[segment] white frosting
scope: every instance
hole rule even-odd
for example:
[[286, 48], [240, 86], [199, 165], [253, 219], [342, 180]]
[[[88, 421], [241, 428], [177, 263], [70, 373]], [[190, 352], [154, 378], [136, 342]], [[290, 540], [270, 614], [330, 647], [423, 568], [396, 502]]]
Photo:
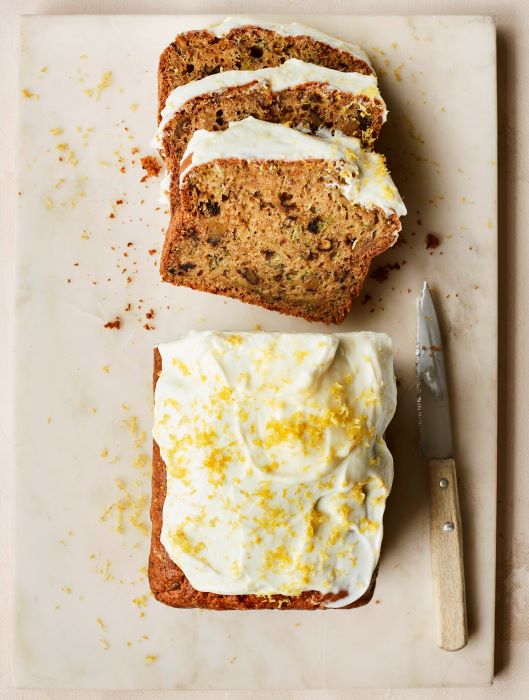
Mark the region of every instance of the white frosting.
[[156, 384], [153, 433], [167, 468], [167, 495], [164, 503], [161, 542], [196, 590], [223, 594], [297, 594], [307, 589], [327, 593], [347, 592], [344, 598], [328, 607], [341, 607], [359, 598], [366, 591], [379, 557], [382, 538], [382, 518], [393, 477], [393, 462], [382, 436], [395, 411], [396, 397], [391, 341], [385, 334], [369, 333], [317, 334], [193, 332], [180, 340], [158, 347], [162, 357], [162, 372]]
[[238, 122], [231, 122], [226, 130], [215, 132], [200, 130], [195, 131], [182, 158], [182, 163], [189, 159], [179, 173], [181, 185], [190, 169], [204, 163], [221, 159], [266, 160], [284, 160], [288, 161], [323, 160], [335, 161], [339, 166], [334, 177], [329, 174], [328, 186], [340, 188], [346, 198], [367, 208], [378, 207], [388, 214], [395, 213], [399, 216], [406, 215], [406, 209], [386, 167], [384, 158], [379, 154], [362, 150], [360, 139], [338, 135], [332, 135], [324, 130], [319, 136], [308, 135], [298, 130], [248, 117]]
[[349, 53], [371, 66], [368, 56], [359, 46], [350, 44], [312, 28], [297, 23], [281, 24], [269, 22], [254, 18], [234, 17], [228, 17], [223, 22], [211, 25], [206, 28], [217, 37], [224, 36], [234, 29], [247, 26], [255, 26], [272, 31], [283, 36], [306, 36], [326, 44], [332, 47]]
[[292, 58], [278, 67], [266, 68], [253, 71], [227, 71], [208, 76], [200, 80], [190, 82], [174, 89], [170, 94], [161, 115], [161, 121], [153, 142], [153, 147], [162, 148], [164, 130], [166, 126], [188, 101], [202, 95], [221, 92], [226, 89], [250, 84], [256, 81], [261, 84], [268, 84], [274, 93], [306, 83], [321, 83], [329, 88], [357, 95], [365, 95], [380, 101], [384, 107], [384, 122], [388, 113], [378, 90], [376, 76], [357, 73], [346, 73], [308, 63]]

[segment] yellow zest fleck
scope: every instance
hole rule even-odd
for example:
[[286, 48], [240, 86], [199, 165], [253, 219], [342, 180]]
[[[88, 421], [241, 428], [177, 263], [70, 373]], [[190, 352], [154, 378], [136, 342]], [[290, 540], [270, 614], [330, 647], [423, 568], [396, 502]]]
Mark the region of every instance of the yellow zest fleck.
[[56, 127], [58, 128], [53, 128], [49, 130], [49, 133], [56, 136], [59, 135], [63, 134], [63, 130], [64, 129]]
[[100, 454], [101, 458], [105, 459], [107, 458], [109, 453], [107, 448], [103, 448], [103, 449]]
[[197, 556], [203, 551], [205, 547], [204, 543], [200, 541], [195, 543], [191, 541], [185, 532], [183, 526], [180, 526], [169, 535], [171, 542], [185, 553], [193, 556]]
[[133, 599], [132, 601], [135, 606], [139, 608], [144, 608], [147, 606], [148, 596], [144, 594]]
[[208, 429], [203, 431], [199, 431], [195, 433], [194, 440], [196, 446], [200, 448], [210, 446], [214, 443], [217, 437], [217, 433], [212, 429]]
[[72, 588], [69, 586], [64, 586], [60, 589], [64, 592], [68, 594], [71, 594], [72, 592]]
[[359, 527], [359, 531], [362, 533], [367, 532], [365, 531], [376, 532], [379, 528], [379, 523], [375, 521], [369, 519], [363, 516], [360, 521]]
[[108, 650], [110, 647], [109, 641], [105, 639], [101, 639], [99, 640], [104, 650]]
[[147, 665], [151, 665], [158, 659], [158, 655], [147, 655], [146, 654], [145, 659]]
[[233, 394], [232, 390], [228, 387], [226, 386], [217, 393], [217, 397], [223, 401], [227, 401], [231, 399]]
[[204, 461], [204, 466], [209, 472], [208, 482], [215, 486], [219, 486], [224, 483], [228, 466], [231, 461], [231, 456], [220, 448], [214, 448], [209, 455]]
[[395, 68], [393, 72], [394, 74], [395, 79], [399, 82], [403, 81], [402, 80], [402, 70], [404, 66], [403, 62], [400, 65]]
[[130, 106], [130, 110], [133, 112], [137, 111], [138, 107], [138, 104], [136, 103], [132, 103]]
[[46, 197], [45, 200], [45, 205], [47, 210], [51, 210], [52, 209], [54, 205], [52, 200], [48, 197]]
[[186, 364], [177, 358], [173, 358], [172, 361], [172, 365], [178, 368], [184, 376], [190, 376], [191, 373], [189, 369]]
[[227, 342], [234, 346], [241, 345], [243, 341], [242, 337], [239, 335], [231, 335], [225, 337], [226, 342]]
[[372, 388], [367, 388], [362, 391], [358, 397], [358, 400], [363, 401], [366, 406], [373, 404], [379, 403], [379, 398]]
[[21, 92], [22, 92], [22, 96], [27, 99], [36, 99], [36, 100], [40, 99], [38, 94], [34, 93], [30, 90], [28, 88], [24, 88]]
[[284, 545], [279, 545], [277, 548], [266, 551], [264, 555], [264, 570], [277, 574], [284, 570], [292, 565], [292, 560], [287, 551]]
[[297, 364], [301, 364], [305, 358], [306, 357], [310, 354], [306, 351], [297, 351], [295, 352], [294, 353], [294, 357], [297, 363]]
[[147, 454], [143, 453], [141, 453], [135, 458], [133, 462], [133, 466], [136, 468], [142, 469], [146, 467], [147, 466], [149, 462], [149, 458]]
[[103, 630], [105, 629], [105, 625], [103, 621], [99, 616], [98, 618], [97, 616], [96, 621], [99, 627]]

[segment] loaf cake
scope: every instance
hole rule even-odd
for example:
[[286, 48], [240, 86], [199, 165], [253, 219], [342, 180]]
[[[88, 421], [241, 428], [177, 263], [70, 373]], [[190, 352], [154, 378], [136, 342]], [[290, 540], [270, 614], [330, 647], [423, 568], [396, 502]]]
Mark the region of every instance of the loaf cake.
[[196, 131], [189, 142], [181, 164], [179, 181], [181, 205], [173, 217], [166, 236], [161, 261], [161, 275], [167, 282], [227, 296], [313, 321], [339, 323], [344, 320], [367, 275], [371, 259], [395, 243], [401, 228], [399, 218], [406, 210], [380, 155], [362, 150], [359, 139], [321, 134], [315, 137], [284, 126], [248, 117], [219, 132]]
[[308, 62], [347, 72], [373, 73], [372, 68], [366, 55], [359, 47], [351, 45], [310, 28], [297, 24], [275, 24], [253, 19], [229, 18], [222, 22], [204, 29], [182, 33], [164, 50], [160, 58], [158, 75], [159, 87], [158, 94], [160, 115], [171, 91], [178, 86], [224, 71], [239, 70], [253, 70], [265, 67], [277, 66], [292, 57]]
[[[346, 73], [308, 63], [292, 58], [278, 67], [247, 71], [225, 71], [175, 88], [167, 99], [153, 144], [159, 148], [173, 179], [178, 177], [178, 167], [188, 142], [194, 131], [201, 129], [212, 131], [225, 129], [229, 123], [251, 116], [264, 120], [293, 126], [305, 132], [317, 133], [322, 127], [360, 138], [365, 147], [371, 147], [386, 119], [387, 111], [379, 92], [375, 74]], [[172, 187], [170, 182], [171, 212], [178, 207], [178, 186]]]
[[151, 513], [153, 527], [149, 569], [150, 586], [156, 599], [174, 607], [199, 607], [213, 609], [307, 609], [355, 607], [367, 603], [373, 594], [382, 538], [382, 517], [393, 479], [393, 461], [382, 436], [395, 411], [396, 393], [390, 340], [385, 334], [367, 333], [327, 334], [236, 333], [196, 331], [177, 341], [159, 346], [155, 351], [154, 367], [153, 490]]

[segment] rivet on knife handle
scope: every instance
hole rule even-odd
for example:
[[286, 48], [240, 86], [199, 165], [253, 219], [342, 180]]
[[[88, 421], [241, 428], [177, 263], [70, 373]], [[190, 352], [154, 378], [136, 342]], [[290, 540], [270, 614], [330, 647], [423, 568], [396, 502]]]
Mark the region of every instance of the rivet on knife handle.
[[438, 619], [438, 646], [444, 650], [455, 651], [464, 647], [467, 643], [467, 626], [464, 569], [461, 522], [455, 463], [453, 459], [429, 459], [430, 472], [431, 509], [430, 528], [432, 571]]

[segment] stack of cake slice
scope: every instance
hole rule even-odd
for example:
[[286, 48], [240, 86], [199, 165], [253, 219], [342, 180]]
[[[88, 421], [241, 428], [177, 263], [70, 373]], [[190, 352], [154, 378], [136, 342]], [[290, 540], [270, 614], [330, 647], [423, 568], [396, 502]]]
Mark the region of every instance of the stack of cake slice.
[[163, 183], [170, 202], [171, 219], [161, 260], [161, 274], [165, 281], [216, 294], [221, 294], [314, 321], [341, 323], [345, 318], [366, 277], [372, 258], [395, 243], [400, 227], [399, 216], [407, 213], [381, 156], [371, 150], [387, 115], [372, 67], [361, 49], [297, 24], [278, 25], [233, 18], [208, 29], [182, 33], [161, 55], [159, 70], [159, 127], [154, 140], [166, 162], [168, 174]]

